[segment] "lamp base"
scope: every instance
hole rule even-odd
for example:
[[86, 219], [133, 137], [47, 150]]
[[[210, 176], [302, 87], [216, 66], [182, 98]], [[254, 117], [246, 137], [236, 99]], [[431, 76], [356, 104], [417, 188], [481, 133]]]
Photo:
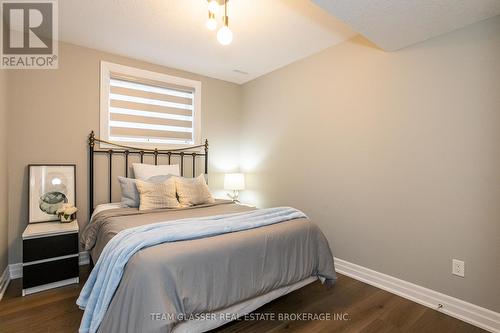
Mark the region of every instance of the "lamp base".
[[237, 190], [233, 190], [233, 191], [232, 195], [231, 193], [227, 193], [227, 196], [234, 202], [239, 203], [239, 192]]

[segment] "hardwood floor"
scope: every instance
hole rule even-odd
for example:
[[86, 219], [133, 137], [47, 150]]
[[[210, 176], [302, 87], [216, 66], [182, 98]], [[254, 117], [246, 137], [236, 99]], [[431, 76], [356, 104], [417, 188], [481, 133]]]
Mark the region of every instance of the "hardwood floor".
[[[296, 314], [309, 313], [316, 314], [325, 313], [347, 315], [348, 320], [299, 321], [285, 320], [236, 321], [228, 324], [214, 331], [220, 333], [251, 332], [368, 332], [381, 332], [385, 333], [400, 332], [451, 332], [455, 333], [466, 332], [486, 332], [478, 328], [423, 306], [345, 276], [340, 275], [335, 288], [327, 289], [318, 282], [312, 284], [269, 303], [255, 312], [262, 316], [281, 313]], [[32, 295], [21, 297], [21, 278], [11, 282], [0, 304], [0, 332], [8, 333], [12, 332], [21, 333], [77, 332], [82, 314], [76, 305], [75, 301], [83, 284], [63, 287]], [[81, 282], [87, 278], [89, 270], [88, 266], [82, 266], [80, 274]]]

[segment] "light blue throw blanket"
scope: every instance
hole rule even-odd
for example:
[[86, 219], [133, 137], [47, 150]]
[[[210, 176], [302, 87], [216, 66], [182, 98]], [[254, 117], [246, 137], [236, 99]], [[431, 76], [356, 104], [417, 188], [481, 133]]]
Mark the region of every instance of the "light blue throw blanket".
[[97, 331], [123, 275], [125, 265], [132, 256], [142, 249], [163, 243], [201, 238], [219, 235], [232, 232], [247, 230], [306, 217], [303, 212], [289, 207], [277, 207], [252, 211], [250, 212], [184, 219], [151, 224], [123, 230], [110, 240], [103, 250], [97, 263], [93, 269], [77, 300], [77, 304], [81, 309], [85, 310], [79, 330], [80, 333], [93, 333]]

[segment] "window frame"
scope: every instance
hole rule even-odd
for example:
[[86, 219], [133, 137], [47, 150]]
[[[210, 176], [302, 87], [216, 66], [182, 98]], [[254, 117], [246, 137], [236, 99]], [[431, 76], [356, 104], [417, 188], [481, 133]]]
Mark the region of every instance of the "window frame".
[[[202, 144], [202, 128], [201, 123], [202, 119], [201, 98], [201, 91], [202, 83], [198, 81], [174, 76], [142, 69], [109, 62], [105, 61], [101, 61], [100, 66], [100, 139], [118, 144], [127, 145], [139, 148], [165, 150], [186, 148], [192, 146]], [[109, 125], [110, 117], [110, 81], [112, 72], [171, 84], [189, 87], [194, 89], [193, 100], [193, 144], [156, 143], [126, 142], [115, 142], [110, 139], [110, 129]], [[101, 142], [100, 148], [109, 148], [113, 146]]]

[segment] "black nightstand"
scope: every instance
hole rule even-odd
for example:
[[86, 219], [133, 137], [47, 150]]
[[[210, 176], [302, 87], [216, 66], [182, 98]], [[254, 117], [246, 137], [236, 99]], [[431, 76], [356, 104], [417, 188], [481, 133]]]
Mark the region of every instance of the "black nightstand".
[[77, 220], [69, 223], [51, 222], [29, 224], [22, 235], [23, 241], [23, 287], [22, 294], [23, 296], [37, 292], [70, 284], [79, 283], [79, 268], [78, 225]]

